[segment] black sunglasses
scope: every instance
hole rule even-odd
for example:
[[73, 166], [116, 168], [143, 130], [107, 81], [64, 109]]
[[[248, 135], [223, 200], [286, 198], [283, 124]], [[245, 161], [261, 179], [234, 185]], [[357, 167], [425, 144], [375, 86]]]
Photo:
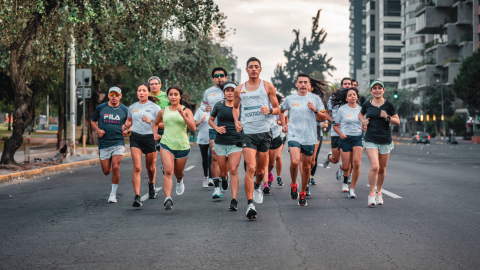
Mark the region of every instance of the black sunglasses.
[[215, 73], [214, 78], [220, 78], [218, 77], [222, 78], [225, 77], [225, 74], [216, 74]]

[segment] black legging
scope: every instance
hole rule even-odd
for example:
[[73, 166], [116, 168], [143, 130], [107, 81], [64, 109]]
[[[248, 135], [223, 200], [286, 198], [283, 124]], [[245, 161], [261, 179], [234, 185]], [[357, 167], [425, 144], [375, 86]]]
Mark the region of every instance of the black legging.
[[320, 138], [320, 140], [317, 152], [316, 153], [315, 159], [315, 163], [313, 167], [311, 169], [311, 176], [314, 176], [317, 168], [318, 166], [317, 161], [320, 150], [322, 145], [323, 137], [322, 135]]
[[209, 173], [208, 166], [209, 165], [208, 156], [209, 144], [199, 144], [200, 152], [201, 150], [202, 161], [202, 165], [204, 173], [204, 176], [208, 176], [208, 171]]

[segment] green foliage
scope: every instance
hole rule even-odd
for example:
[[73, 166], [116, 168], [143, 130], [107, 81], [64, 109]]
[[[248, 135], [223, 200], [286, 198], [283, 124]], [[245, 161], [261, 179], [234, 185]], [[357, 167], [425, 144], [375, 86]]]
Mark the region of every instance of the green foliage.
[[288, 61], [284, 64], [278, 63], [274, 71], [274, 77], [271, 78], [273, 84], [277, 90], [285, 95], [290, 95], [291, 91], [295, 88], [296, 76], [300, 73], [306, 73], [316, 79], [324, 80], [324, 73], [326, 72], [331, 75], [330, 71], [337, 70], [331, 63], [332, 58], [327, 58], [327, 53], [323, 54], [319, 53], [320, 47], [325, 41], [327, 34], [323, 28], [319, 30], [319, 20], [321, 10], [318, 10], [316, 16], [312, 18], [313, 22], [310, 38], [309, 42], [305, 36], [300, 43], [300, 30], [293, 30], [295, 38], [288, 51], [284, 49], [284, 55]]
[[447, 131], [451, 129], [453, 129], [458, 136], [463, 136], [466, 131], [466, 115], [464, 114], [454, 114], [451, 118], [446, 121], [446, 129]]
[[[428, 97], [428, 100], [426, 106], [427, 110], [427, 114], [431, 115], [435, 115], [439, 120], [442, 114], [441, 93], [441, 85], [436, 86], [430, 86], [425, 90]], [[445, 118], [449, 118], [454, 114], [454, 110], [451, 104], [455, 101], [455, 96], [452, 90], [448, 87], [443, 86], [444, 111]]]
[[478, 78], [480, 78], [480, 53], [477, 49], [470, 57], [464, 59], [460, 68], [460, 72], [455, 79], [452, 87], [454, 92], [456, 96], [464, 101], [468, 108], [471, 115], [479, 115], [478, 111], [480, 108], [480, 86], [478, 82]]

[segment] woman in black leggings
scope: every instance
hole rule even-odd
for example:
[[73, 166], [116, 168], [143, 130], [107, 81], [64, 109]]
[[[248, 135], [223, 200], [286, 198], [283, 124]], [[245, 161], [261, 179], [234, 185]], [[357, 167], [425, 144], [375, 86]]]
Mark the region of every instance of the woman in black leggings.
[[208, 177], [209, 169], [208, 171], [209, 165], [209, 155], [208, 157], [209, 149], [209, 129], [208, 120], [210, 116], [210, 112], [203, 111], [200, 107], [196, 112], [194, 116], [195, 123], [197, 127], [198, 131], [197, 142], [199, 146], [202, 158], [202, 165], [204, 174], [203, 187], [206, 188], [209, 186], [213, 186], [213, 181]]

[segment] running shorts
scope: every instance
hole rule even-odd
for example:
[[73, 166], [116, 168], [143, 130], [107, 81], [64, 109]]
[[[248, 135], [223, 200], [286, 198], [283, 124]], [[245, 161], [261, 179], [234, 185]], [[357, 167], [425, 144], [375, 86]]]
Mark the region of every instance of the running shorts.
[[304, 154], [307, 156], [313, 156], [315, 148], [315, 145], [302, 145], [299, 143], [295, 141], [288, 141], [288, 147], [295, 147], [300, 149], [302, 154]]
[[371, 142], [364, 142], [364, 148], [370, 148], [377, 149], [379, 152], [379, 154], [387, 154], [391, 152], [394, 148], [394, 144], [393, 141], [389, 144], [378, 144]]
[[215, 140], [217, 133], [217, 131], [216, 130], [212, 128], [213, 129], [209, 129], [209, 140]]
[[139, 149], [141, 150], [143, 154], [148, 154], [156, 151], [155, 147], [157, 143], [155, 142], [153, 134], [141, 134], [134, 132], [133, 131], [130, 137], [130, 148], [134, 147]]
[[112, 156], [117, 155], [123, 156], [124, 151], [125, 147], [122, 145], [119, 145], [115, 146], [103, 149], [99, 149], [99, 156], [100, 160], [106, 160], [111, 158]]
[[237, 152], [242, 152], [243, 149], [242, 148], [235, 145], [226, 145], [218, 144], [214, 143], [214, 148], [213, 148], [218, 156], [224, 156], [228, 157], [231, 154]]
[[339, 151], [340, 149], [344, 152], [350, 152], [352, 151], [354, 146], [358, 146], [363, 147], [362, 135], [356, 136], [350, 136], [346, 135], [348, 136], [344, 139], [339, 139], [338, 147]]
[[338, 148], [338, 146], [339, 136], [331, 136], [331, 148], [334, 149]]
[[319, 141], [319, 143], [322, 139], [322, 130], [321, 132], [322, 127], [321, 126], [317, 126], [317, 141]]
[[269, 149], [274, 150], [278, 149], [283, 143], [283, 141], [281, 137], [279, 136], [277, 137], [273, 139], [272, 138], [272, 142], [271, 145]]
[[245, 134], [242, 130], [242, 137], [241, 141], [243, 149], [244, 148], [251, 148], [263, 153], [267, 152], [269, 150], [271, 143], [272, 139], [272, 135], [271, 131], [255, 134]]
[[165, 145], [161, 143], [160, 143], [158, 147], [157, 145], [157, 149], [160, 151], [159, 147], [160, 148], [169, 152], [173, 155], [175, 159], [179, 159], [186, 158], [189, 154], [191, 150], [191, 148], [190, 148], [186, 150], [172, 150]]

